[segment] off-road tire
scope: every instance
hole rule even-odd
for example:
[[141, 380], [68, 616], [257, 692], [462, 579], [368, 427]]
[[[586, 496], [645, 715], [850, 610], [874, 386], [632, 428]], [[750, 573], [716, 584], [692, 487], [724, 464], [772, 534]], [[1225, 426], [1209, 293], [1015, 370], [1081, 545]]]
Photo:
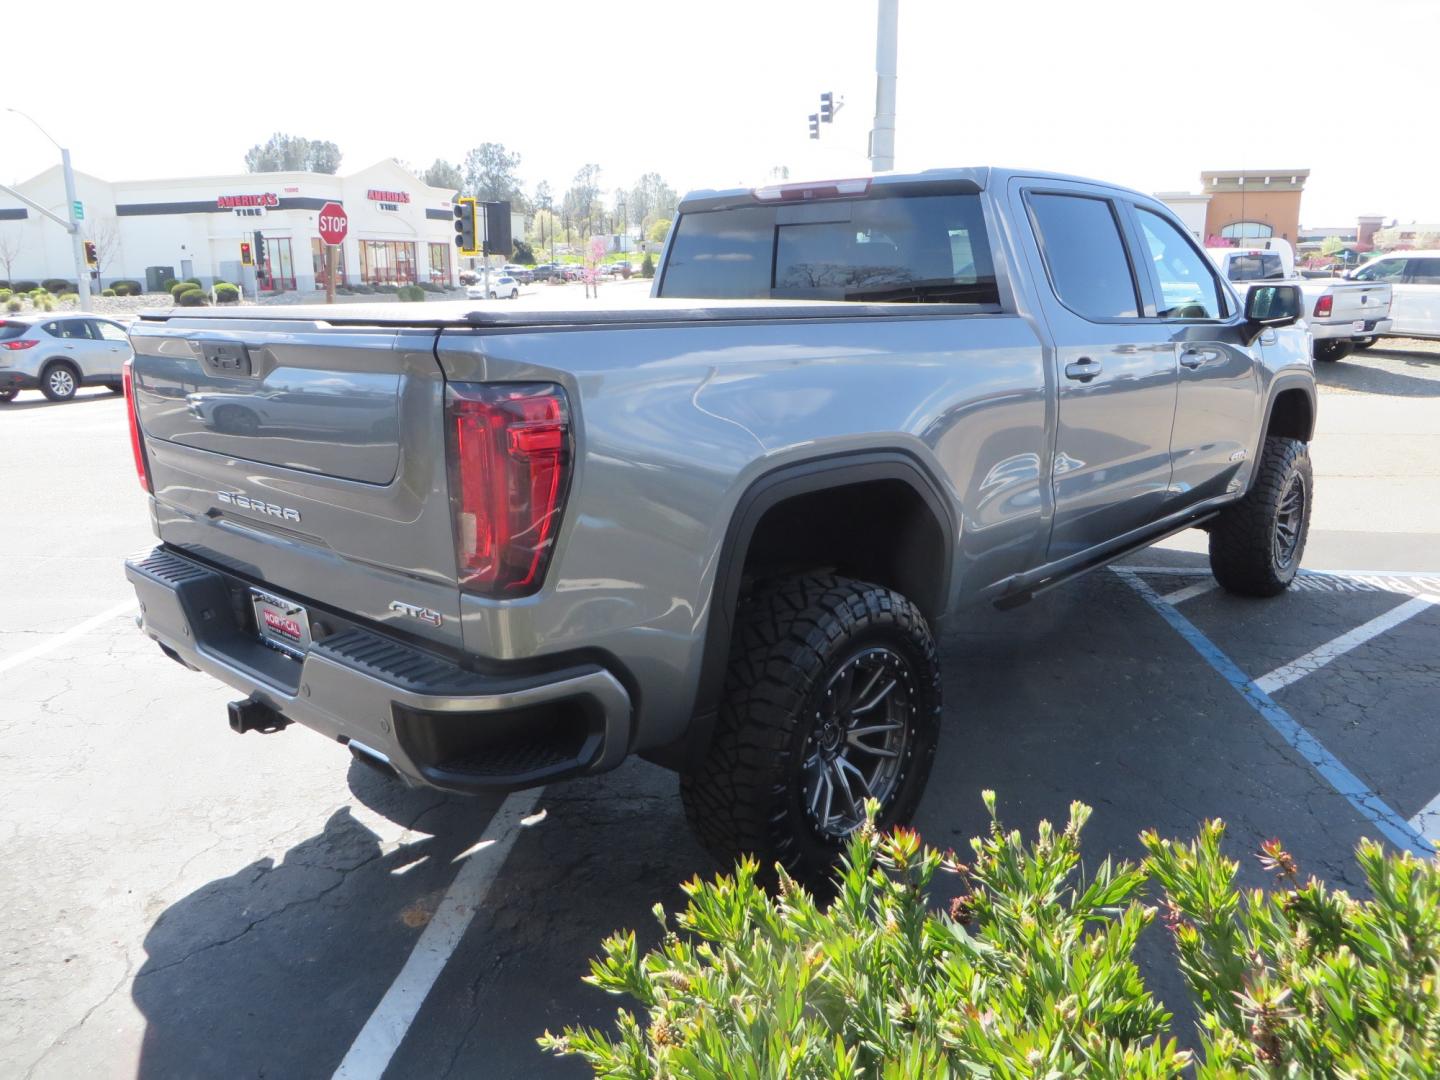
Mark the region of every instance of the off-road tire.
[[[73, 398], [81, 382], [79, 373], [75, 366], [67, 361], [61, 360], [49, 362], [43, 369], [40, 380], [40, 388], [45, 397], [51, 401], [64, 401]], [[68, 380], [63, 377], [68, 375]]]
[[[1269, 597], [1282, 593], [1295, 578], [1304, 552], [1312, 506], [1313, 475], [1306, 442], [1290, 438], [1266, 437], [1253, 486], [1243, 499], [1223, 511], [1209, 523], [1209, 555], [1212, 572], [1218, 583], [1229, 592], [1244, 596]], [[1280, 557], [1282, 545], [1277, 543], [1282, 506], [1291, 495], [1293, 484], [1299, 484], [1301, 497], [1296, 540], [1287, 559]]]
[[1349, 355], [1352, 350], [1352, 342], [1345, 340], [1315, 340], [1313, 348], [1313, 353], [1315, 360], [1323, 362], [1335, 362]]
[[803, 802], [803, 752], [816, 729], [828, 680], [867, 649], [882, 647], [895, 653], [908, 666], [909, 724], [903, 767], [876, 824], [883, 829], [910, 820], [923, 792], [938, 742], [942, 694], [938, 654], [929, 628], [919, 609], [903, 595], [884, 587], [830, 574], [809, 574], [766, 582], [741, 601], [714, 735], [703, 763], [681, 776], [681, 796], [689, 825], [703, 844], [727, 867], [743, 854], [752, 854], [768, 872], [778, 862], [799, 880], [823, 889], [843, 846], [843, 839], [827, 837], [812, 827]]

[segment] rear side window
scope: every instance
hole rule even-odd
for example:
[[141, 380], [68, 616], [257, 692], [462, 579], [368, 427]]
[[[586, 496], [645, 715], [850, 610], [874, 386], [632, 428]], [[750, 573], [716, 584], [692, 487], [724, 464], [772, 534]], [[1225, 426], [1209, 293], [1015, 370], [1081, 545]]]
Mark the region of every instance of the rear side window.
[[88, 320], [78, 319], [67, 319], [63, 320], [54, 320], [45, 324], [42, 328], [47, 333], [53, 337], [64, 339], [92, 339], [95, 335], [91, 332]]
[[1138, 318], [1139, 308], [1136, 287], [1112, 204], [1107, 200], [1093, 197], [1035, 193], [1028, 198], [1040, 248], [1057, 296], [1070, 309], [1085, 318]]
[[1407, 280], [1412, 283], [1440, 285], [1440, 258], [1428, 258], [1409, 259], [1408, 276]]
[[681, 216], [667, 261], [660, 296], [694, 298], [787, 298], [885, 302], [906, 301], [999, 304], [998, 291], [978, 195], [935, 195], [842, 200], [688, 213]]
[[1281, 257], [1273, 251], [1232, 255], [1227, 262], [1228, 277], [1231, 281], [1238, 282], [1261, 280], [1283, 279], [1285, 275]]

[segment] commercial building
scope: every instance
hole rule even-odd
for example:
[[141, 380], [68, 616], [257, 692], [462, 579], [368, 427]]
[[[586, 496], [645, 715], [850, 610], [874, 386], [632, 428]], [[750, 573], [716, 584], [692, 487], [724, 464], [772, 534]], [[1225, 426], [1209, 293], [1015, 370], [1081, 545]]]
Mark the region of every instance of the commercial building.
[[[166, 278], [198, 278], [207, 285], [217, 279], [240, 283], [250, 292], [307, 291], [323, 287], [324, 249], [317, 226], [318, 211], [327, 201], [341, 203], [349, 219], [348, 236], [337, 252], [338, 280], [343, 283], [456, 285], [458, 265], [454, 240], [452, 189], [432, 188], [389, 159], [345, 176], [296, 171], [179, 179], [113, 182], [76, 172], [77, 196], [83, 207], [82, 233], [98, 247], [100, 285], [131, 278], [157, 290]], [[0, 276], [13, 280], [74, 279], [75, 271], [70, 238], [62, 229], [0, 191]], [[58, 165], [16, 187], [29, 198], [64, 218], [67, 212], [63, 177]], [[242, 267], [241, 244], [250, 244], [257, 266]], [[2, 258], [11, 252], [8, 270]]]
[[1284, 239], [1293, 245], [1298, 241], [1301, 199], [1309, 169], [1281, 169], [1277, 170], [1223, 170], [1202, 172], [1202, 192], [1210, 196], [1206, 211], [1205, 238], [1207, 244], [1225, 246], [1273, 237]]

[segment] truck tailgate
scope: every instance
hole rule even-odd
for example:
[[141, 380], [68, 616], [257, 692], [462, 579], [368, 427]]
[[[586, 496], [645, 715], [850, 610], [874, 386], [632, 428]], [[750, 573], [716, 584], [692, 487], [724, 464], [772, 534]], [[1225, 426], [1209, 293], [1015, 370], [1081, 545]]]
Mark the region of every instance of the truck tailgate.
[[1332, 311], [1327, 321], [1342, 321], [1373, 320], [1388, 317], [1391, 303], [1391, 286], [1386, 284], [1337, 283], [1329, 286], [1329, 290], [1334, 296]]
[[257, 581], [282, 598], [302, 603], [318, 598], [338, 609], [457, 649], [460, 641], [454, 543], [444, 462], [444, 381], [434, 355], [436, 330], [420, 327], [342, 327], [306, 320], [210, 317], [138, 321], [132, 328], [135, 398], [156, 497], [157, 528], [162, 541]]

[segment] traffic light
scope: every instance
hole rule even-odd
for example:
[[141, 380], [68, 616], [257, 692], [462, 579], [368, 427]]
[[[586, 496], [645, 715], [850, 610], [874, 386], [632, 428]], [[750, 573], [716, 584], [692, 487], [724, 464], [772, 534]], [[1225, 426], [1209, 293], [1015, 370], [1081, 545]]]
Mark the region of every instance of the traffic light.
[[819, 140], [819, 114], [809, 114], [809, 138], [815, 140]]
[[821, 94], [821, 100], [819, 117], [822, 123], [832, 123], [834, 118], [834, 97], [832, 92], [826, 92]]
[[240, 247], [240, 259], [242, 266], [253, 266], [253, 252], [252, 245], [248, 242], [241, 242]]
[[98, 265], [98, 257], [96, 245], [93, 241], [85, 241], [83, 246], [86, 263], [91, 267]]
[[266, 250], [263, 232], [257, 229], [254, 233], [254, 254], [255, 264], [259, 270], [263, 270], [266, 260]]
[[472, 197], [462, 197], [456, 200], [453, 210], [454, 214], [455, 242], [462, 255], [473, 256], [481, 254], [477, 226], [477, 200]]

